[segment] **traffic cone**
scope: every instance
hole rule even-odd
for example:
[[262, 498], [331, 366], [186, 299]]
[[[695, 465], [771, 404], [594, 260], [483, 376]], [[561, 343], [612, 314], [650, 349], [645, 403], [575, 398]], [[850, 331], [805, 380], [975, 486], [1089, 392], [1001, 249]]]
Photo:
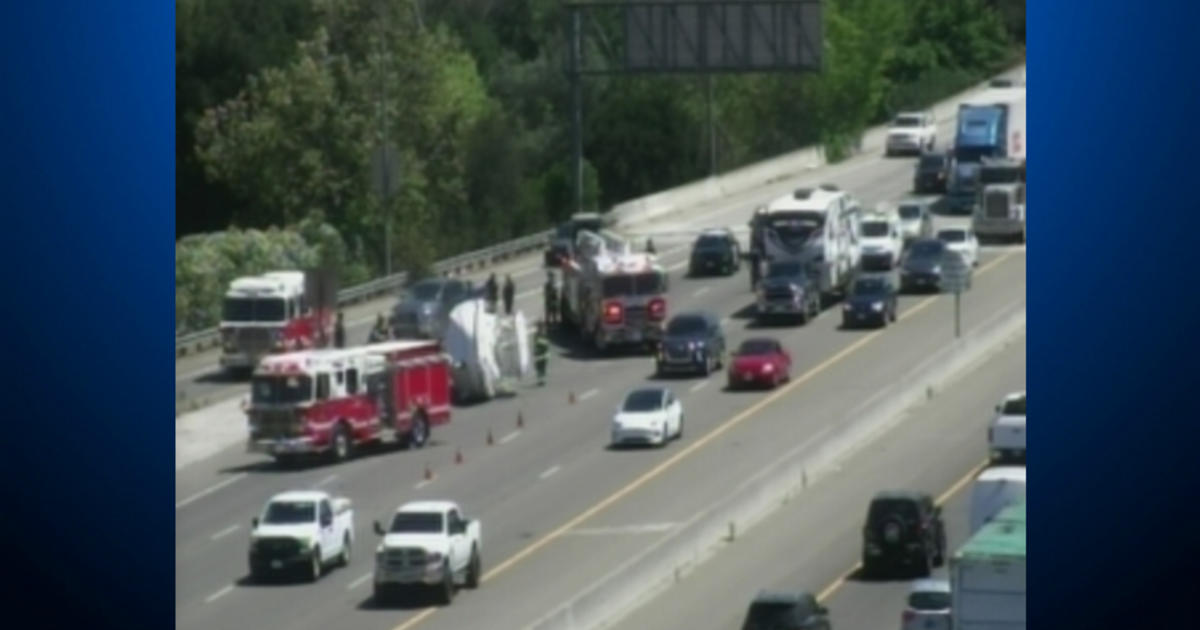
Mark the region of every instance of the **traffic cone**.
[[487, 432], [487, 436], [486, 443], [489, 446], [494, 445], [494, 440], [492, 430], [489, 428]]
[[456, 448], [455, 459], [455, 464], [463, 464], [463, 456], [460, 449]]
[[523, 413], [520, 411], [518, 411], [517, 420], [517, 427], [519, 428], [523, 428], [524, 426]]
[[424, 480], [429, 481], [433, 479], [433, 472], [431, 468], [427, 462], [424, 470]]

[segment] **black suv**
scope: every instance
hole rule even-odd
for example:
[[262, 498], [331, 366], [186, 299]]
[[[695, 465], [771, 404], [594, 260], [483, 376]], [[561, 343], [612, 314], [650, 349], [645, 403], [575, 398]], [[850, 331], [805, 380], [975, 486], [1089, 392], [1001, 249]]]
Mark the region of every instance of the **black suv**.
[[922, 154], [915, 168], [913, 184], [913, 189], [917, 194], [932, 193], [946, 193], [951, 165], [950, 155], [943, 152], [930, 152]]
[[715, 314], [705, 311], [683, 312], [673, 317], [667, 324], [657, 357], [656, 366], [659, 375], [679, 371], [691, 372], [696, 371], [705, 376], [724, 366], [723, 358], [726, 350], [726, 340], [719, 319]]
[[827, 608], [821, 605], [811, 593], [803, 592], [798, 593], [784, 592], [760, 591], [750, 605], [742, 630], [832, 630]]
[[822, 305], [820, 291], [811, 267], [799, 261], [778, 261], [770, 264], [765, 277], [760, 281], [756, 305], [757, 309], [756, 316], [761, 322], [772, 316], [784, 316], [797, 317], [803, 325], [820, 315]]
[[724, 275], [736, 274], [740, 269], [741, 253], [739, 244], [733, 233], [727, 230], [710, 230], [701, 234], [693, 244], [689, 264], [689, 275], [695, 277], [708, 273], [717, 272]]
[[934, 567], [941, 567], [945, 562], [946, 535], [940, 507], [935, 506], [930, 494], [914, 491], [887, 491], [876, 494], [871, 502], [863, 532], [862, 570], [865, 577], [881, 576], [882, 570], [903, 566], [915, 569], [920, 577], [927, 577]]
[[884, 327], [890, 322], [896, 321], [898, 305], [897, 291], [889, 276], [884, 274], [866, 275], [856, 278], [843, 304], [843, 328], [852, 328], [865, 323], [871, 323]]

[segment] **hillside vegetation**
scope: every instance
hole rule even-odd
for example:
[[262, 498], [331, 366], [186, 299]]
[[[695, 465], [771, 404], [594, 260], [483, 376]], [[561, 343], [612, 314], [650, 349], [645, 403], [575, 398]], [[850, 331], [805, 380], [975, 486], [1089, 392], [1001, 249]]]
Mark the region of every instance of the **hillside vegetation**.
[[[177, 332], [214, 326], [224, 285], [235, 275], [320, 262], [339, 268], [342, 287], [379, 275], [385, 267], [385, 231], [390, 229], [393, 269], [420, 270], [434, 260], [545, 228], [572, 212], [569, 143], [569, 90], [564, 70], [564, 30], [560, 0], [271, 0], [177, 0]], [[929, 105], [1013, 63], [1023, 55], [1024, 3], [999, 0], [826, 0], [826, 71], [819, 75], [726, 75], [713, 78], [719, 170], [724, 171], [817, 142], [836, 160], [864, 129], [899, 109]], [[585, 202], [592, 210], [707, 176], [709, 167], [704, 81], [703, 77], [603, 77], [585, 82]], [[398, 185], [386, 203], [372, 190], [372, 155], [383, 141], [395, 148]]]

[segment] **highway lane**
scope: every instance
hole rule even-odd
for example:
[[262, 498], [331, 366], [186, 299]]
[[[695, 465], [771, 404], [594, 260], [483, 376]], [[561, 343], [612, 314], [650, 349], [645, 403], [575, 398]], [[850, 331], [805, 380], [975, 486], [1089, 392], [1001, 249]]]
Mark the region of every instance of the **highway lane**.
[[[943, 510], [950, 550], [965, 542], [968, 513], [969, 483], [963, 483], [986, 457], [985, 431], [991, 408], [1002, 395], [1025, 387], [1026, 358], [1024, 337], [961, 378], [949, 391], [908, 411], [912, 419], [845, 463], [840, 474], [816, 484], [675, 585], [665, 589], [613, 627], [618, 630], [701, 630], [740, 627], [750, 600], [760, 588], [822, 592], [836, 630], [874, 630], [899, 627], [909, 580], [861, 581], [851, 569], [858, 563], [861, 551], [861, 526], [872, 493], [884, 488], [920, 489], [938, 496], [949, 491]], [[936, 570], [934, 576], [946, 578], [946, 568]]]
[[[427, 496], [453, 496], [484, 519], [488, 565], [517, 552], [530, 541], [582, 511], [673, 453], [676, 444], [660, 453], [640, 451], [609, 453], [603, 449], [608, 416], [626, 388], [646, 379], [651, 369], [647, 361], [642, 369], [627, 369], [592, 386], [600, 391], [571, 409], [559, 391], [537, 390], [544, 399], [527, 403], [527, 429], [506, 444], [483, 447], [483, 423], [477, 424], [472, 438], [478, 446], [464, 448], [465, 464], [461, 467], [441, 467], [434, 482], [420, 489], [415, 488], [426, 457], [407, 454], [373, 458], [334, 468], [296, 473], [254, 472], [239, 482], [180, 510], [177, 527], [177, 607], [180, 627], [254, 623], [299, 628], [334, 623], [344, 627], [386, 627], [404, 612], [359, 610], [366, 602], [369, 584], [360, 581], [358, 589], [346, 589], [370, 570], [369, 560], [360, 554], [350, 571], [338, 571], [318, 585], [287, 588], [235, 588], [208, 604], [203, 601], [243, 574], [245, 530], [210, 542], [204, 539], [240, 522], [244, 523], [270, 492], [296, 483], [296, 477], [313, 484], [334, 473], [338, 476], [325, 487], [345, 490], [358, 502], [360, 538], [370, 541], [369, 518], [382, 515], [403, 500]], [[910, 319], [915, 329], [905, 332], [908, 321], [878, 337], [880, 355], [850, 369], [861, 374], [879, 360], [900, 361], [872, 378], [890, 380], [892, 370], [907, 368], [904, 358], [926, 346], [910, 336], [917, 333], [933, 341], [950, 338], [948, 312], [928, 305]], [[717, 383], [691, 393], [696, 381], [672, 382], [689, 407], [687, 441], [713, 426], [733, 407], [747, 404], [765, 394], [724, 394]], [[837, 322], [826, 315], [811, 328], [777, 330], [796, 352], [800, 370], [824, 360], [838, 347], [846, 347], [870, 332], [836, 331]], [[976, 290], [982, 302], [967, 311], [967, 328], [1012, 299], [1023, 299], [1024, 256], [1015, 254], [980, 279]], [[564, 590], [552, 594], [546, 585], [538, 585], [539, 597], [520, 596], [531, 615], [555, 604], [554, 598], [578, 586], [573, 575], [553, 585]], [[481, 417], [502, 424], [513, 423], [515, 405], [506, 401], [471, 409], [489, 412]], [[458, 604], [510, 599], [513, 595], [488, 584], [478, 593], [467, 594]], [[733, 281], [718, 283], [705, 297], [727, 302], [745, 289]], [[509, 587], [530, 588], [529, 578], [523, 575]], [[701, 501], [707, 495], [703, 487], [696, 487], [690, 500]], [[472, 426], [461, 413], [451, 428]], [[731, 342], [746, 332], [733, 323]], [[602, 571], [604, 558], [593, 558], [594, 571]], [[923, 303], [923, 298], [905, 298], [906, 306]], [[821, 415], [814, 415], [811, 427], [828, 420]], [[442, 448], [442, 462], [450, 461], [449, 449]], [[277, 621], [258, 619], [268, 610]], [[550, 564], [564, 561], [555, 554]], [[948, 304], [944, 296], [934, 304]], [[502, 608], [515, 612], [510, 602]]]
[[[510, 498], [515, 495], [537, 497], [542, 485], [574, 487], [578, 475], [590, 480], [594, 474], [569, 463], [596, 453], [594, 436], [597, 426], [602, 433], [610, 411], [626, 388], [644, 377], [650, 365], [634, 359], [613, 359], [606, 362], [555, 360], [552, 376], [554, 387], [525, 393], [516, 401], [500, 401], [459, 411], [452, 426], [434, 437], [464, 446], [467, 463], [460, 469], [446, 469], [452, 453], [448, 445], [430, 451], [440, 477], [423, 489], [413, 489], [428, 458], [422, 455], [400, 454], [373, 457], [341, 466], [295, 472], [254, 468], [238, 470], [259, 460], [232, 451], [177, 477], [177, 497], [182, 499], [217, 484], [227, 484], [181, 508], [177, 533], [177, 606], [183, 626], [188, 618], [209, 626], [211, 610], [235, 603], [243, 588], [223, 591], [224, 585], [244, 572], [245, 523], [271, 492], [298, 484], [319, 484], [351, 494], [359, 504], [359, 535], [367, 542], [370, 516], [381, 515], [403, 499], [448, 492], [485, 517], [489, 558], [504, 557], [545, 528], [536, 526], [515, 529], [512, 543], [498, 538], [511, 528], [504, 524], [506, 508], [515, 524], [527, 519], [528, 508]], [[728, 280], [680, 281], [673, 283], [673, 306], [677, 309], [690, 303], [732, 313], [750, 302], [744, 275]], [[870, 202], [900, 196], [911, 172], [910, 160], [888, 160], [877, 173], [869, 168], [854, 172], [853, 179], [863, 185], [856, 191], [852, 182], [842, 183]], [[257, 589], [234, 616], [247, 620], [264, 609], [275, 611], [295, 597], [294, 589]], [[512, 427], [517, 403], [525, 407], [529, 427], [510, 442], [487, 449], [482, 446], [484, 432], [490, 424], [498, 441], [507, 435], [505, 427]], [[351, 571], [331, 574], [331, 584], [356, 579], [370, 566], [361, 552]], [[585, 507], [593, 492], [572, 492], [560, 511], [568, 518], [571, 507]], [[566, 406], [564, 390], [571, 388], [582, 397], [578, 409]], [[777, 331], [811, 344], [813, 335], [802, 329]], [[714, 225], [730, 222], [728, 216], [710, 214], [704, 221]], [[752, 203], [729, 213], [742, 223]], [[1023, 255], [1020, 273], [1013, 280], [1023, 296]], [[844, 335], [828, 329], [819, 336], [837, 340]], [[304, 605], [294, 613], [297, 617], [314, 618]], [[734, 320], [730, 337], [734, 343], [741, 321]], [[710, 385], [699, 393], [715, 394], [721, 388]], [[618, 481], [606, 481], [602, 491], [619, 485]], [[810, 181], [829, 181], [818, 173], [809, 177]], [[222, 593], [211, 604], [202, 603], [214, 593]], [[647, 369], [633, 372], [627, 365], [644, 365]], [[289, 627], [301, 622], [297, 618], [281, 625]], [[333, 610], [341, 607], [318, 598]], [[543, 457], [530, 456], [531, 451], [549, 454]], [[583, 421], [591, 423], [581, 432], [578, 428]], [[361, 604], [361, 593], [349, 599]], [[552, 518], [545, 518], [546, 527], [554, 525]], [[594, 388], [598, 393], [582, 400]], [[222, 468], [235, 470], [217, 475]]]

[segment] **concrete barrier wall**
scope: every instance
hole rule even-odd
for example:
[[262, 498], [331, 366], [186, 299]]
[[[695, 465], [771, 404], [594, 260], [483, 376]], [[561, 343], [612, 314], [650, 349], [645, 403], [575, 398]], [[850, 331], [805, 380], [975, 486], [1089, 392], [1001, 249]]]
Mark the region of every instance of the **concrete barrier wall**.
[[916, 369], [890, 387], [890, 393], [840, 430], [834, 428], [798, 445], [745, 481], [733, 492], [594, 583], [587, 589], [531, 625], [531, 630], [594, 630], [616, 622], [631, 610], [663, 591], [767, 516], [831, 472], [837, 471], [839, 463], [874, 441], [877, 437], [904, 419], [903, 411], [931, 395], [967, 370], [1000, 350], [1025, 331], [1026, 315], [1023, 302], [997, 314], [964, 337], [942, 348]]

